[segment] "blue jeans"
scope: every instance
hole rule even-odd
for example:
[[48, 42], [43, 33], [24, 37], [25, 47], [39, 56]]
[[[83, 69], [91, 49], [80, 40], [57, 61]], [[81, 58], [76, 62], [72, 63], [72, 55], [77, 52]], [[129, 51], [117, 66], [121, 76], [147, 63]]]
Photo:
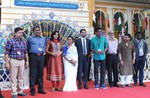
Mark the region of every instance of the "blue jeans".
[[145, 56], [141, 56], [138, 58], [138, 62], [137, 60], [134, 65], [135, 73], [133, 77], [134, 83], [137, 84], [138, 73], [139, 71], [139, 84], [142, 84], [143, 82], [144, 74], [143, 70], [145, 65], [146, 57]]

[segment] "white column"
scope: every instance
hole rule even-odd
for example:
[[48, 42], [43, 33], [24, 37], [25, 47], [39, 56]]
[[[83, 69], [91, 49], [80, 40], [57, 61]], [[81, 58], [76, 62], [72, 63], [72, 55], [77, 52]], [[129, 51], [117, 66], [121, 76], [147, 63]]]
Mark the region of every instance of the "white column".
[[113, 13], [112, 8], [107, 8], [107, 12], [109, 16], [110, 28], [110, 30], [113, 30]]
[[131, 9], [127, 9], [127, 13], [126, 11], [127, 16], [128, 26], [128, 33], [132, 35], [133, 34], [132, 31], [133, 27], [132, 29], [132, 18]]
[[[147, 42], [149, 51], [150, 53], [150, 16], [147, 16], [148, 23], [147, 27], [147, 31], [145, 27], [145, 41]], [[146, 28], [146, 23], [145, 26]]]

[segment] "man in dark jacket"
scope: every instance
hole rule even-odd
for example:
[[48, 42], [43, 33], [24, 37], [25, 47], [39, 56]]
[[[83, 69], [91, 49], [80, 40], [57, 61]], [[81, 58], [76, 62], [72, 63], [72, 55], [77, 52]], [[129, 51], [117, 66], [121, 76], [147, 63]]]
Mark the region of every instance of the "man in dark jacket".
[[144, 74], [143, 70], [145, 65], [146, 57], [146, 56], [148, 52], [148, 47], [144, 39], [142, 39], [142, 37], [141, 32], [137, 32], [134, 39], [133, 40], [134, 46], [135, 44], [136, 54], [136, 58], [134, 66], [135, 72], [134, 76], [133, 77], [134, 82], [134, 86], [137, 86], [137, 76], [138, 78], [137, 74], [138, 76], [138, 70], [139, 72], [139, 85], [141, 86], [145, 86], [143, 87], [147, 86], [143, 83]]

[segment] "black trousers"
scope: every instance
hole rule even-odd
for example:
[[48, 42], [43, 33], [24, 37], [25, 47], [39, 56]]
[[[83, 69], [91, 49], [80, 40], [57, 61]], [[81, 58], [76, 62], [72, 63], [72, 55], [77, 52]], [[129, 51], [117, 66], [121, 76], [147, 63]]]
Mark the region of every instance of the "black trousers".
[[38, 56], [34, 54], [30, 54], [29, 57], [29, 69], [30, 67], [29, 71], [30, 85], [30, 92], [36, 91], [35, 90], [35, 85], [36, 79], [35, 81], [37, 75], [38, 85], [38, 91], [42, 91], [43, 89], [43, 80], [44, 70], [45, 56], [43, 55]]
[[89, 57], [85, 56], [83, 56], [82, 59], [78, 59], [78, 75], [77, 73], [78, 77], [77, 76], [79, 84], [80, 86], [82, 83], [82, 72], [83, 74], [83, 78], [84, 84], [87, 84], [88, 76], [88, 63], [89, 59], [88, 61]]
[[[105, 79], [106, 69], [105, 64], [106, 66], [106, 61], [104, 60], [96, 60], [94, 59], [93, 63], [94, 61], [94, 71], [95, 85], [99, 84], [98, 83], [98, 79], [101, 79], [100, 80], [100, 84], [104, 84]], [[100, 77], [98, 78], [99, 66], [100, 68]]]
[[90, 75], [91, 65], [91, 61], [92, 57], [89, 57], [88, 68], [88, 79], [90, 79]]
[[[133, 76], [134, 83], [137, 84], [138, 80], [137, 82], [139, 76], [139, 84], [143, 84], [144, 74], [144, 69], [146, 58], [145, 56], [141, 56], [139, 57], [138, 58], [138, 62], [137, 59], [134, 65], [135, 73]], [[139, 71], [139, 75], [138, 73]]]
[[[118, 80], [118, 58], [117, 54], [107, 54], [106, 57], [106, 63], [108, 75], [108, 81], [109, 85], [116, 84], [117, 84]], [[114, 82], [112, 79], [112, 72], [113, 74]]]

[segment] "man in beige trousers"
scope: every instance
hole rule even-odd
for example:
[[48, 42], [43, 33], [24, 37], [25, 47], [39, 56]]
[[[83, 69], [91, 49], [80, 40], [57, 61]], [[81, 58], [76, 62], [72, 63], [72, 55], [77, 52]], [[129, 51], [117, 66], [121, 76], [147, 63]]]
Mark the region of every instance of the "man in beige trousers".
[[14, 31], [15, 33], [15, 37], [7, 41], [5, 48], [5, 61], [6, 61], [5, 65], [6, 69], [10, 70], [10, 81], [12, 92], [12, 98], [17, 98], [17, 94], [19, 96], [27, 96], [27, 94], [23, 92], [23, 80], [24, 76], [23, 75], [25, 67], [29, 66], [28, 65], [28, 58], [26, 45], [26, 41], [22, 39], [23, 35], [23, 29], [19, 27], [17, 27], [17, 29], [16, 27]]

